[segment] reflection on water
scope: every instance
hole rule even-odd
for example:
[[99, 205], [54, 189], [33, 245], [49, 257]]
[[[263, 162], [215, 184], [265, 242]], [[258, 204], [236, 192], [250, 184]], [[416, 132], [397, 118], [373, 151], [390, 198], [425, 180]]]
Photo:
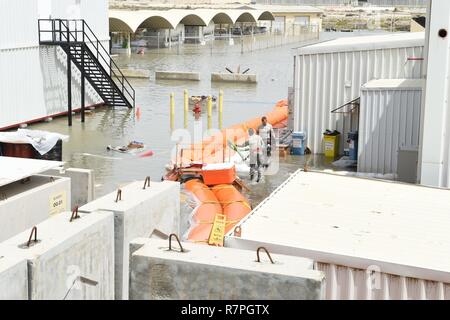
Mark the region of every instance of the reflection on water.
[[[175, 93], [176, 112], [175, 125], [178, 129], [183, 127], [183, 90], [188, 89], [190, 95], [218, 95], [220, 89], [224, 90], [224, 106], [223, 123], [224, 127], [261, 115], [271, 110], [274, 104], [287, 96], [287, 88], [292, 84], [293, 62], [291, 46], [272, 48], [242, 54], [238, 53], [231, 53], [227, 55], [212, 55], [208, 48], [184, 55], [178, 55], [168, 50], [161, 50], [157, 53], [148, 53], [143, 55], [119, 56], [116, 59], [119, 65], [125, 68], [151, 70], [151, 79], [129, 79], [136, 91], [136, 106], [140, 107], [141, 113], [140, 120], [135, 115], [134, 110], [102, 108], [88, 113], [85, 124], [81, 124], [79, 115], [75, 116], [72, 128], [67, 127], [67, 118], [57, 118], [52, 122], [33, 125], [32, 129], [42, 129], [70, 135], [70, 141], [63, 145], [63, 159], [69, 166], [93, 169], [95, 173], [96, 195], [99, 196], [112, 191], [124, 183], [149, 176], [154, 180], [159, 180], [164, 172], [164, 166], [168, 163], [174, 143], [171, 139], [171, 133], [169, 127], [169, 96], [171, 92]], [[257, 73], [258, 85], [238, 84], [210, 83], [210, 72], [224, 72], [226, 66], [235, 71], [240, 64], [241, 69], [250, 68], [250, 73]], [[154, 70], [200, 71], [201, 81], [154, 81]], [[117, 146], [126, 145], [131, 140], [143, 141], [148, 149], [154, 151], [154, 156], [146, 158], [139, 158], [135, 155], [124, 154], [106, 150], [107, 145]], [[257, 190], [263, 185], [255, 187], [255, 193], [262, 196], [250, 195], [257, 201], [286, 178], [284, 176], [301, 165], [301, 158], [291, 161], [292, 165], [286, 164], [285, 172], [270, 179], [275, 181], [265, 190]], [[194, 126], [194, 118], [191, 112], [189, 118], [189, 129], [192, 133]], [[216, 107], [213, 111], [213, 126], [217, 126]], [[206, 128], [206, 115], [202, 115], [203, 127]]]

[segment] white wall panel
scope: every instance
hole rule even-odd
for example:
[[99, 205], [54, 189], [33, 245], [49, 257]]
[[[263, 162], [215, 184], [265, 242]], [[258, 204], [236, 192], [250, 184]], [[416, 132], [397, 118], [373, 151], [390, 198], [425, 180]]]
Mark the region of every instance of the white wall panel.
[[[315, 153], [323, 153], [322, 134], [327, 129], [335, 129], [343, 133], [343, 114], [331, 114], [332, 110], [360, 96], [360, 89], [363, 84], [373, 79], [422, 78], [422, 61], [412, 61], [407, 58], [423, 57], [423, 45], [418, 45], [416, 40], [406, 41], [387, 45], [381, 41], [368, 44], [364, 44], [365, 48], [358, 50], [353, 49], [358, 46], [358, 38], [354, 37], [352, 45], [348, 45], [348, 49], [341, 48], [335, 52], [323, 45], [314, 53], [309, 52], [302, 55], [302, 50], [307, 50], [308, 46], [300, 50], [296, 57], [294, 83], [295, 92], [294, 113], [294, 130], [307, 132], [307, 146]], [[343, 149], [343, 142], [340, 149]]]
[[52, 0], [52, 18], [65, 19], [84, 19], [92, 30], [100, 40], [109, 40], [109, 29], [108, 6], [108, 0]]
[[325, 272], [326, 282], [326, 288], [325, 299], [334, 300], [450, 300], [450, 284], [446, 283], [393, 275], [381, 272], [375, 269], [365, 270], [325, 263], [319, 263], [315, 262], [315, 269]]
[[[82, 18], [86, 20], [101, 41], [106, 50], [109, 50], [108, 35], [108, 0], [0, 0], [0, 80], [1, 87], [0, 104], [0, 128], [3, 128], [61, 113], [67, 111], [67, 62], [66, 55], [60, 47], [52, 46], [39, 46], [38, 39], [38, 18]], [[73, 109], [79, 108], [81, 104], [80, 89], [80, 72], [72, 63], [72, 105]], [[101, 99], [88, 83], [86, 89], [86, 105], [100, 103]]]
[[22, 49], [0, 50], [0, 82], [2, 86], [0, 97], [0, 128], [13, 124], [16, 124], [46, 115], [43, 93], [42, 80], [39, 57], [39, 47], [30, 47]]
[[[67, 77], [66, 68], [67, 64], [66, 55], [60, 47], [42, 46], [23, 49], [5, 50], [0, 50], [0, 83], [2, 83], [2, 93], [0, 97], [0, 128], [38, 119], [67, 111]], [[80, 72], [72, 63], [72, 103], [73, 109], [79, 108], [81, 104], [80, 89]], [[102, 101], [90, 85], [86, 85], [86, 105], [91, 105]]]
[[361, 91], [361, 97], [359, 127], [358, 160], [358, 171], [363, 172], [385, 174], [397, 174], [397, 163], [398, 151], [400, 147], [405, 147], [410, 148], [419, 146], [420, 124], [422, 89], [401, 88], [397, 89], [374, 88], [368, 89], [363, 87]]
[[0, 0], [0, 50], [5, 49], [25, 47], [38, 45], [38, 30], [37, 26], [38, 12], [37, 0]]
[[450, 105], [449, 101], [450, 87], [450, 81], [449, 77], [450, 69], [450, 46], [449, 37], [440, 35], [441, 30], [450, 30], [450, 1], [440, 0], [430, 1], [427, 18], [428, 29], [426, 49], [428, 58], [427, 61], [427, 70], [428, 78], [423, 106], [422, 137], [421, 150], [419, 151], [420, 171], [420, 182], [425, 185], [446, 188], [450, 188]]

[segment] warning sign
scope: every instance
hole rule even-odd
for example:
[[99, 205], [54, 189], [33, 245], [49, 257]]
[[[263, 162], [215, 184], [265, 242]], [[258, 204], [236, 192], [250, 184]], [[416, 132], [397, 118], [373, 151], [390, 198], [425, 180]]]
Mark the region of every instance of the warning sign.
[[226, 222], [226, 216], [222, 214], [216, 214], [215, 218], [211, 232], [208, 242], [209, 245], [223, 246], [224, 244], [224, 238]]
[[57, 193], [50, 195], [49, 201], [50, 209], [49, 211], [50, 215], [54, 215], [63, 212], [67, 210], [67, 196], [65, 191], [62, 191]]

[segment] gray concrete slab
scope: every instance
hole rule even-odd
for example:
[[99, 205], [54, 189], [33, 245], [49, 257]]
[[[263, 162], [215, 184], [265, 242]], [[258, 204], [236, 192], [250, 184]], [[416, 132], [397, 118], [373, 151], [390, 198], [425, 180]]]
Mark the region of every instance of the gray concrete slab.
[[241, 74], [221, 73], [212, 73], [211, 76], [211, 81], [216, 82], [226, 82], [245, 83], [257, 83], [257, 81], [256, 74]]
[[167, 181], [161, 182], [151, 182], [151, 185], [144, 190], [144, 181], [136, 181], [122, 188], [122, 196], [120, 201], [116, 202], [117, 192], [106, 195], [84, 206], [80, 207], [80, 212], [94, 212], [98, 210], [106, 210], [114, 212], [115, 234], [115, 283], [116, 299], [128, 299], [129, 250], [129, 242], [138, 237], [150, 237], [156, 233], [168, 234], [173, 233], [179, 233], [180, 215], [180, 188], [179, 183]]
[[65, 169], [61, 168], [56, 168], [43, 172], [42, 175], [45, 175], [61, 177], [66, 177], [71, 179], [71, 202], [73, 206], [81, 206], [95, 199], [94, 172], [93, 170], [76, 168], [69, 168]]
[[150, 73], [148, 70], [136, 69], [121, 69], [122, 74], [126, 77], [129, 78], [144, 78], [148, 79], [150, 77]]
[[88, 214], [80, 214], [80, 218], [70, 222], [71, 212], [66, 212], [52, 217], [37, 225], [37, 242], [32, 242], [30, 247], [25, 246], [30, 236], [30, 229], [12, 238], [0, 243], [0, 255], [11, 258], [15, 257], [27, 259], [28, 273], [28, 296], [30, 300], [93, 299], [105, 300], [114, 298], [114, 226], [112, 212], [99, 212]]
[[26, 259], [19, 257], [5, 257], [0, 254], [0, 300], [28, 300], [28, 292], [27, 263]]
[[170, 71], [155, 71], [155, 79], [158, 80], [183, 80], [196, 81], [200, 81], [200, 74], [197, 72], [190, 72]]
[[23, 179], [50, 169], [64, 165], [64, 162], [43, 160], [32, 159], [26, 158], [10, 157], [0, 156], [0, 187], [11, 183]]
[[[130, 299], [193, 299], [197, 300], [212, 299], [319, 299], [323, 298], [325, 281], [323, 272], [313, 270], [313, 261], [303, 258], [279, 255], [271, 255], [275, 263], [271, 264], [264, 252], [261, 252], [261, 262], [256, 262], [256, 253], [252, 251], [208, 246], [190, 243], [181, 243], [186, 252], [168, 251], [168, 241], [155, 239], [137, 239], [131, 242], [131, 250], [135, 252], [131, 255], [130, 268]], [[178, 249], [178, 244], [173, 240], [173, 247]]]
[[16, 182], [0, 187], [0, 242], [5, 240], [45, 220], [51, 215], [71, 210], [71, 183], [69, 178], [56, 178], [52, 180], [48, 177], [42, 176], [32, 176], [28, 183]]

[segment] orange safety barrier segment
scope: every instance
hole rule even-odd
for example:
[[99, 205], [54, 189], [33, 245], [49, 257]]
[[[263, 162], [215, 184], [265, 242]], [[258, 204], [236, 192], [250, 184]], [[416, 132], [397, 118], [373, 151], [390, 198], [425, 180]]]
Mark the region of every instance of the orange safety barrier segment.
[[251, 207], [248, 200], [232, 185], [227, 184], [225, 185], [219, 185], [212, 187], [212, 191], [222, 206], [223, 214], [226, 216], [227, 224], [225, 231], [226, 233], [233, 229], [237, 223], [251, 212]]
[[[192, 219], [194, 226], [190, 231], [187, 237], [188, 241], [208, 243], [212, 230], [215, 219], [217, 215], [225, 215], [226, 219], [225, 234], [233, 229], [237, 223], [251, 212], [251, 207], [248, 200], [231, 184], [221, 184], [210, 188], [196, 178], [185, 183], [186, 190], [190, 191], [199, 203]], [[237, 144], [244, 143], [248, 138], [248, 129], [252, 128], [256, 130], [259, 126], [261, 122], [260, 118], [254, 118], [244, 123], [235, 125], [223, 130], [219, 133], [209, 137], [199, 144], [193, 144], [187, 148], [182, 148], [181, 159], [182, 164], [194, 162], [207, 163], [216, 163], [226, 157], [222, 154], [226, 150], [228, 139]], [[287, 100], [281, 100], [275, 105], [274, 110], [266, 114], [268, 122], [274, 126], [281, 123], [286, 123], [288, 116]]]
[[192, 193], [200, 204], [197, 208], [192, 219], [195, 225], [190, 231], [187, 237], [188, 241], [207, 243], [210, 235], [216, 214], [224, 214], [226, 217], [226, 223], [225, 234], [233, 229], [235, 225], [251, 211], [251, 208], [248, 201], [233, 185], [229, 184], [219, 185], [215, 186], [210, 189], [199, 180], [195, 179], [188, 181], [185, 185], [187, 190]]
[[207, 242], [209, 237], [216, 214], [223, 214], [222, 207], [214, 194], [207, 186], [197, 179], [186, 181], [185, 186], [186, 190], [190, 191], [199, 203], [199, 204], [192, 219], [195, 225], [195, 227], [191, 229], [188, 235], [188, 240], [195, 242]]
[[[257, 129], [261, 123], [261, 118], [257, 117], [249, 120], [243, 123], [234, 125], [219, 132], [203, 140], [202, 143], [193, 144], [186, 147], [182, 147], [183, 151], [181, 157], [181, 162], [184, 164], [193, 162], [212, 163], [222, 162], [220, 160], [224, 158], [222, 154], [226, 148], [229, 140], [237, 144], [243, 144], [248, 138], [248, 129], [250, 128]], [[281, 123], [285, 123], [288, 117], [288, 104], [287, 100], [281, 100], [274, 106], [273, 110], [265, 115], [269, 123], [275, 126]]]

